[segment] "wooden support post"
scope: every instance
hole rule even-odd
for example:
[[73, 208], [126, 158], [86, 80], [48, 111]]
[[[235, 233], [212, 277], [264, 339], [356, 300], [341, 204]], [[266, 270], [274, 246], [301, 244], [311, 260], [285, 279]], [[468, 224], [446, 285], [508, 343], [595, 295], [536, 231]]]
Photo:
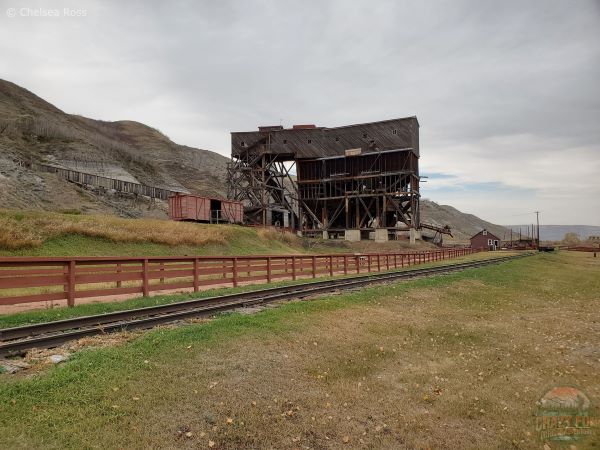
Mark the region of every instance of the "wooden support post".
[[198, 258], [194, 258], [193, 265], [194, 265], [193, 270], [193, 282], [194, 292], [198, 292], [199, 290], [199, 260]]
[[355, 260], [356, 272], [357, 274], [360, 273], [360, 257], [357, 255], [355, 255]]
[[380, 256], [381, 256], [378, 252], [377, 257], [377, 271], [380, 272], [381, 270], [381, 269]]
[[312, 258], [312, 278], [315, 278], [316, 276], [316, 256], [313, 255]]
[[296, 270], [296, 256], [292, 256], [292, 280], [296, 280], [297, 279]]
[[347, 196], [345, 198], [345, 229], [349, 229], [350, 228], [349, 217], [349, 200]]
[[232, 279], [233, 287], [237, 287], [238, 286], [238, 282], [237, 263], [237, 258], [233, 257], [235, 258], [232, 258]]
[[368, 258], [368, 273], [372, 272], [371, 271], [371, 256], [369, 253]]
[[160, 265], [160, 269], [159, 269], [161, 273], [160, 283], [163, 284], [164, 284], [165, 279], [164, 276], [165, 267], [163, 262], [161, 262]]
[[270, 283], [272, 279], [271, 272], [271, 257], [267, 257], [266, 264], [267, 262], [267, 282]]
[[[116, 271], [118, 277], [122, 272], [122, 267], [121, 263], [117, 263], [116, 268], [117, 266]], [[121, 280], [117, 280], [116, 285], [117, 288], [119, 288], [123, 285], [122, 284]]]
[[75, 279], [76, 273], [76, 264], [75, 260], [70, 260], [68, 266], [68, 274], [67, 297], [67, 301], [68, 307], [75, 307], [75, 287], [76, 277]]
[[333, 262], [333, 255], [329, 255], [329, 270], [330, 276], [332, 276], [334, 275]]
[[344, 255], [344, 274], [347, 275], [348, 273], [348, 259], [347, 255]]
[[143, 296], [145, 297], [149, 296], [149, 280], [148, 275], [149, 277], [148, 270], [149, 270], [148, 266], [149, 264], [148, 259], [143, 259], [142, 262], [142, 284]]

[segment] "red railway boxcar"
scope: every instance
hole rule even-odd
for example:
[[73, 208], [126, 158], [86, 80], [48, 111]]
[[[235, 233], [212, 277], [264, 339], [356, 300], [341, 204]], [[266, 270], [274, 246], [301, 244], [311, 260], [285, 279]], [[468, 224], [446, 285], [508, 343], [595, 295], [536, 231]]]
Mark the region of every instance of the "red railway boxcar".
[[185, 194], [177, 194], [169, 198], [169, 217], [171, 220], [186, 221], [194, 221], [208, 223], [235, 223], [239, 224], [243, 223], [243, 204], [238, 201], [211, 198]]

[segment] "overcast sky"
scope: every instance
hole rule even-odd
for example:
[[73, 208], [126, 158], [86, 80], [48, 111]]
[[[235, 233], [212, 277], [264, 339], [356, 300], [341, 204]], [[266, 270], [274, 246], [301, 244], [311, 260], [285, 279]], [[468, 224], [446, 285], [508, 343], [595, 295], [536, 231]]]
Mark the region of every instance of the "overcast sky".
[[[537, 209], [543, 224], [600, 224], [600, 3], [596, 1], [352, 1], [249, 1], [178, 1], [0, 0], [0, 76], [23, 86], [67, 112], [104, 120], [135, 120], [156, 127], [178, 143], [229, 154], [230, 131], [253, 130], [258, 125], [306, 123], [335, 126], [416, 115], [421, 125], [421, 174], [431, 177], [422, 189], [423, 196], [501, 224], [532, 223]], [[57, 10], [59, 17], [47, 17], [48, 10]]]

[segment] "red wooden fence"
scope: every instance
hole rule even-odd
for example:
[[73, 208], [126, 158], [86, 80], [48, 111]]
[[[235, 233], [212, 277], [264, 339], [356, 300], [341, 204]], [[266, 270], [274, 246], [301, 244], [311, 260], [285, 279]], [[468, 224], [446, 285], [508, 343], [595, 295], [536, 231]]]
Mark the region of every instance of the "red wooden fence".
[[201, 286], [237, 285], [250, 282], [270, 282], [280, 280], [384, 271], [471, 254], [477, 250], [467, 248], [405, 253], [375, 253], [353, 254], [247, 256], [212, 257], [208, 256], [160, 257], [65, 257], [58, 258], [40, 257], [0, 257], [0, 306], [24, 303], [67, 300], [68, 306], [74, 306], [76, 299], [81, 298], [114, 296], [126, 294], [140, 294], [147, 296], [156, 291], [189, 288], [198, 291]]

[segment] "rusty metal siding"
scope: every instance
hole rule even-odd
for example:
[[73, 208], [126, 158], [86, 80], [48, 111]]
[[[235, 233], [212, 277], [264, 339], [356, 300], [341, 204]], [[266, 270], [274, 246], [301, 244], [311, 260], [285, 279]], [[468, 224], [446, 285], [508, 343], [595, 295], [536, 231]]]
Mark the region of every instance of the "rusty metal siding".
[[211, 200], [217, 200], [221, 202], [221, 216], [231, 223], [243, 223], [243, 203], [236, 201], [217, 199], [192, 195], [176, 195], [169, 198], [169, 218], [172, 220], [185, 220], [207, 222], [211, 222]]
[[232, 139], [232, 157], [238, 157], [242, 153], [249, 151], [259, 154], [264, 153], [288, 155], [296, 159], [343, 155], [346, 149], [360, 148], [364, 151], [371, 149], [375, 146], [381, 150], [404, 148], [411, 148], [415, 154], [419, 156], [418, 122], [416, 117], [397, 119], [332, 128], [319, 127], [313, 128], [286, 129], [266, 131], [238, 132], [231, 133]]
[[169, 211], [168, 215], [170, 220], [183, 220], [181, 201], [182, 201], [182, 196], [173, 196], [169, 198], [168, 203], [169, 207]]
[[236, 223], [240, 224], [243, 223], [243, 213], [244, 215], [243, 206], [242, 202], [228, 200], [228, 201], [222, 200], [221, 205], [222, 217], [226, 219], [231, 223]]
[[177, 195], [169, 198], [169, 218], [173, 220], [179, 220], [210, 221], [210, 199], [203, 197], [188, 195]]

